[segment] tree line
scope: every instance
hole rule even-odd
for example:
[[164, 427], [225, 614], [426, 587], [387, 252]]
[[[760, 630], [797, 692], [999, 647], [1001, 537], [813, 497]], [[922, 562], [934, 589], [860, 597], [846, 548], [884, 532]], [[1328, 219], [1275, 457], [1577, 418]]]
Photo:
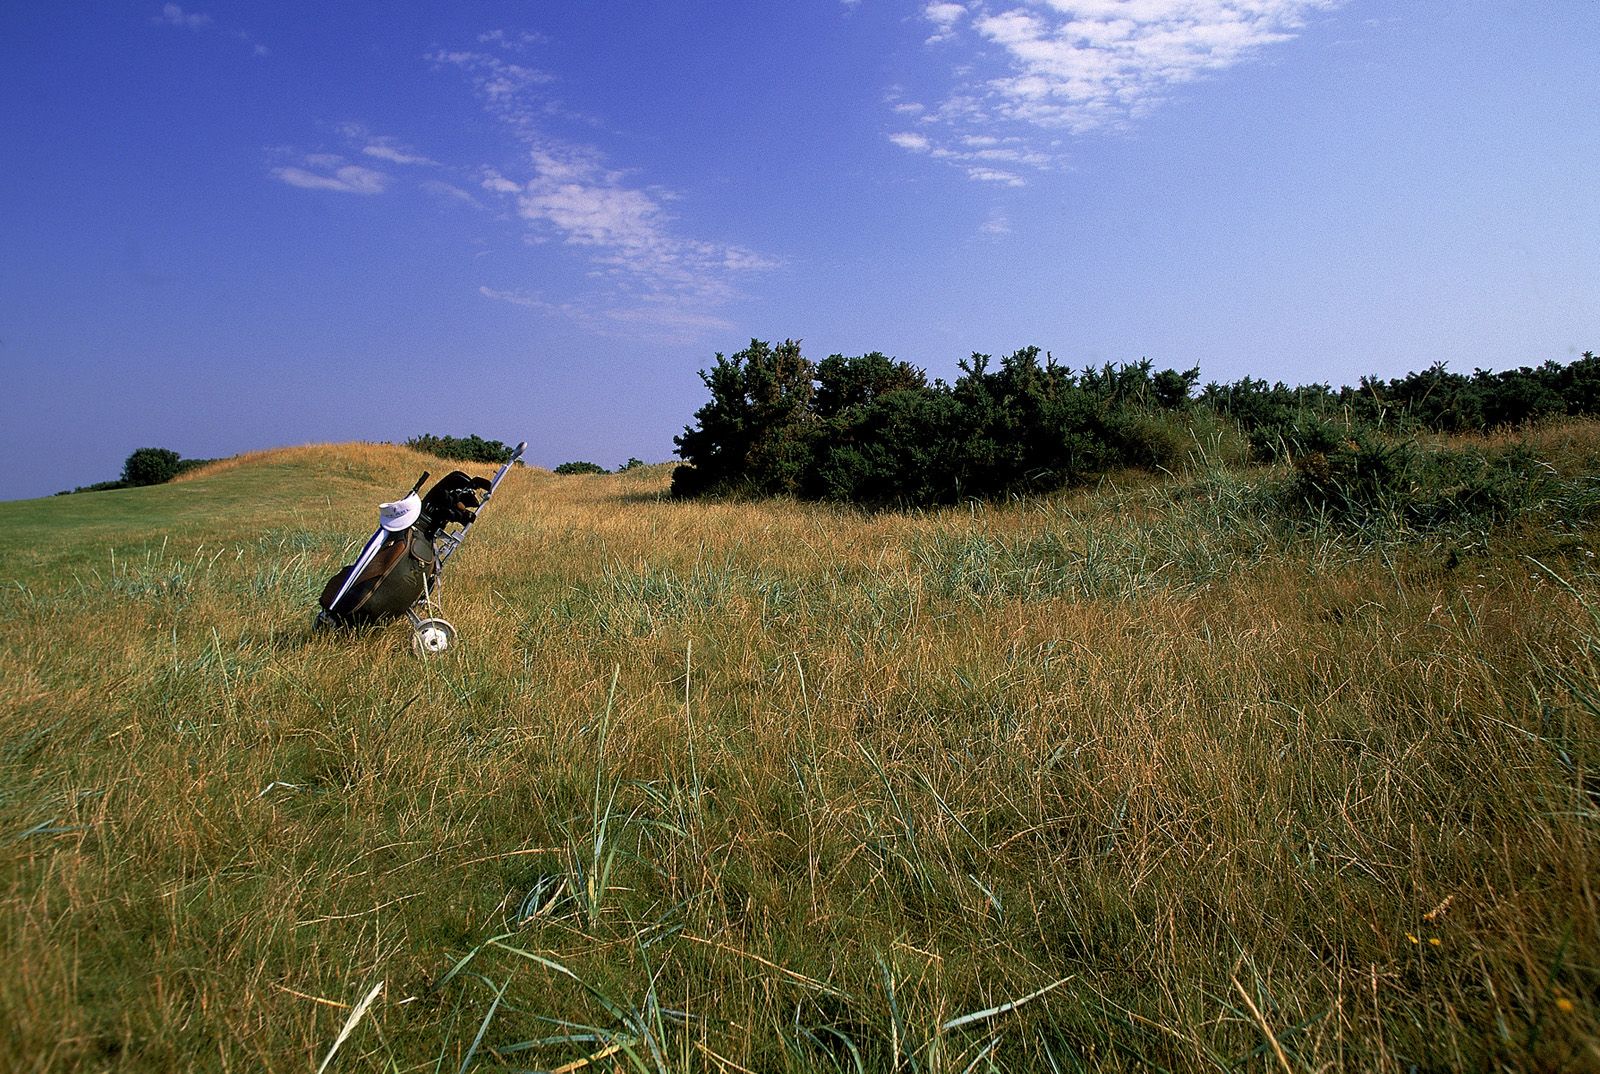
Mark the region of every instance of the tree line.
[[1116, 468], [1162, 469], [1176, 465], [1193, 446], [1197, 425], [1221, 419], [1239, 428], [1259, 462], [1334, 451], [1358, 432], [1394, 437], [1422, 431], [1485, 431], [1549, 418], [1600, 414], [1600, 358], [1588, 351], [1579, 360], [1497, 372], [1454, 373], [1442, 363], [1392, 380], [1365, 377], [1356, 386], [1288, 385], [1249, 378], [1199, 387], [1199, 368], [1157, 370], [1149, 360], [1074, 370], [1033, 346], [998, 359], [979, 353], [960, 363], [955, 381], [930, 380], [922, 369], [876, 352], [853, 357], [834, 354], [816, 363], [803, 356], [798, 341], [754, 341], [730, 357], [719, 353], [700, 377], [711, 395], [675, 442], [682, 464], [673, 471], [672, 492], [678, 497], [782, 495], [881, 506], [922, 506], [1053, 490], [1082, 483]]

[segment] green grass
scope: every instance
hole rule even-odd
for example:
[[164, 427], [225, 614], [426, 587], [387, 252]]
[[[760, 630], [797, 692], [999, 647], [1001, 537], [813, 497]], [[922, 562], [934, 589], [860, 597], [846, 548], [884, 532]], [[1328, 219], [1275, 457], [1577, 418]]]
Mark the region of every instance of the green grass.
[[1587, 1069], [1600, 1066], [1600, 616], [1591, 503], [1600, 434], [1574, 425], [1529, 438], [1561, 480], [1542, 514], [1474, 531], [1339, 527], [1274, 515], [1271, 473], [1203, 468], [1180, 481], [1128, 480], [1041, 501], [899, 516], [784, 503], [725, 505], [670, 502], [663, 468], [586, 479], [514, 472], [448, 573], [440, 602], [461, 633], [456, 652], [425, 662], [412, 658], [404, 626], [349, 636], [308, 629], [320, 586], [370, 532], [374, 509], [440, 463], [395, 447], [313, 447], [226, 463], [169, 486], [0, 505], [0, 899], [0, 1068], [21, 1070], [784, 1071]]

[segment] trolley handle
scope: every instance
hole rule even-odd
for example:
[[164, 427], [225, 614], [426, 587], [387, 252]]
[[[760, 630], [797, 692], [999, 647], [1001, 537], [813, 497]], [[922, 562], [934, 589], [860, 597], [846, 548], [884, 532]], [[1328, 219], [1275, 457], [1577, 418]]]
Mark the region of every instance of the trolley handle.
[[417, 494], [430, 475], [428, 471], [424, 471], [410, 491], [410, 494]]

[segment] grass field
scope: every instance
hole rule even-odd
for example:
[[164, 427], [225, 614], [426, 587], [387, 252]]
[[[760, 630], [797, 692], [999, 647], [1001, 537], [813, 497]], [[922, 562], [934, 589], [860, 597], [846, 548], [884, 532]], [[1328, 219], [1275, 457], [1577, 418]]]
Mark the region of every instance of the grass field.
[[165, 486], [0, 505], [0, 1070], [744, 1071], [1409, 1070], [1600, 1069], [1600, 579], [1593, 561], [1600, 427], [1575, 424], [1529, 435], [1558, 476], [1565, 509], [1487, 532], [1288, 525], [1261, 507], [1270, 472], [1196, 468], [1171, 480], [1134, 476], [1039, 501], [876, 516], [821, 505], [673, 503], [661, 466], [597, 478], [514, 471], [448, 573], [440, 601], [461, 634], [455, 651], [425, 662], [412, 657], [404, 625], [353, 636], [310, 631], [316, 593], [370, 532], [376, 505], [449, 465], [388, 446], [305, 447], [233, 459]]

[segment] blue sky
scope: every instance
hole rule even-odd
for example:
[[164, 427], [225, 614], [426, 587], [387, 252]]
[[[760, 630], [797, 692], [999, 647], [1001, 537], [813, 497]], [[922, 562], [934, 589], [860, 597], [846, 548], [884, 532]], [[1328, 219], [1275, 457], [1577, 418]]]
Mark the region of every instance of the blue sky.
[[195, 458], [318, 440], [401, 440], [421, 432], [529, 441], [530, 462], [663, 460], [705, 394], [696, 371], [752, 339], [802, 338], [811, 357], [880, 350], [949, 378], [966, 355], [1040, 345], [1072, 365], [1145, 358], [1223, 381], [1245, 377], [1343, 383], [1445, 363], [1460, 371], [1566, 360], [1600, 346], [1600, 120], [1592, 79], [1600, 4], [1331, 0], [841, 0], [333, 5], [226, 1], [96, 4], [11, 0], [0, 9], [0, 362], [6, 374], [0, 498], [31, 496], [115, 476], [133, 448], [163, 445]]

